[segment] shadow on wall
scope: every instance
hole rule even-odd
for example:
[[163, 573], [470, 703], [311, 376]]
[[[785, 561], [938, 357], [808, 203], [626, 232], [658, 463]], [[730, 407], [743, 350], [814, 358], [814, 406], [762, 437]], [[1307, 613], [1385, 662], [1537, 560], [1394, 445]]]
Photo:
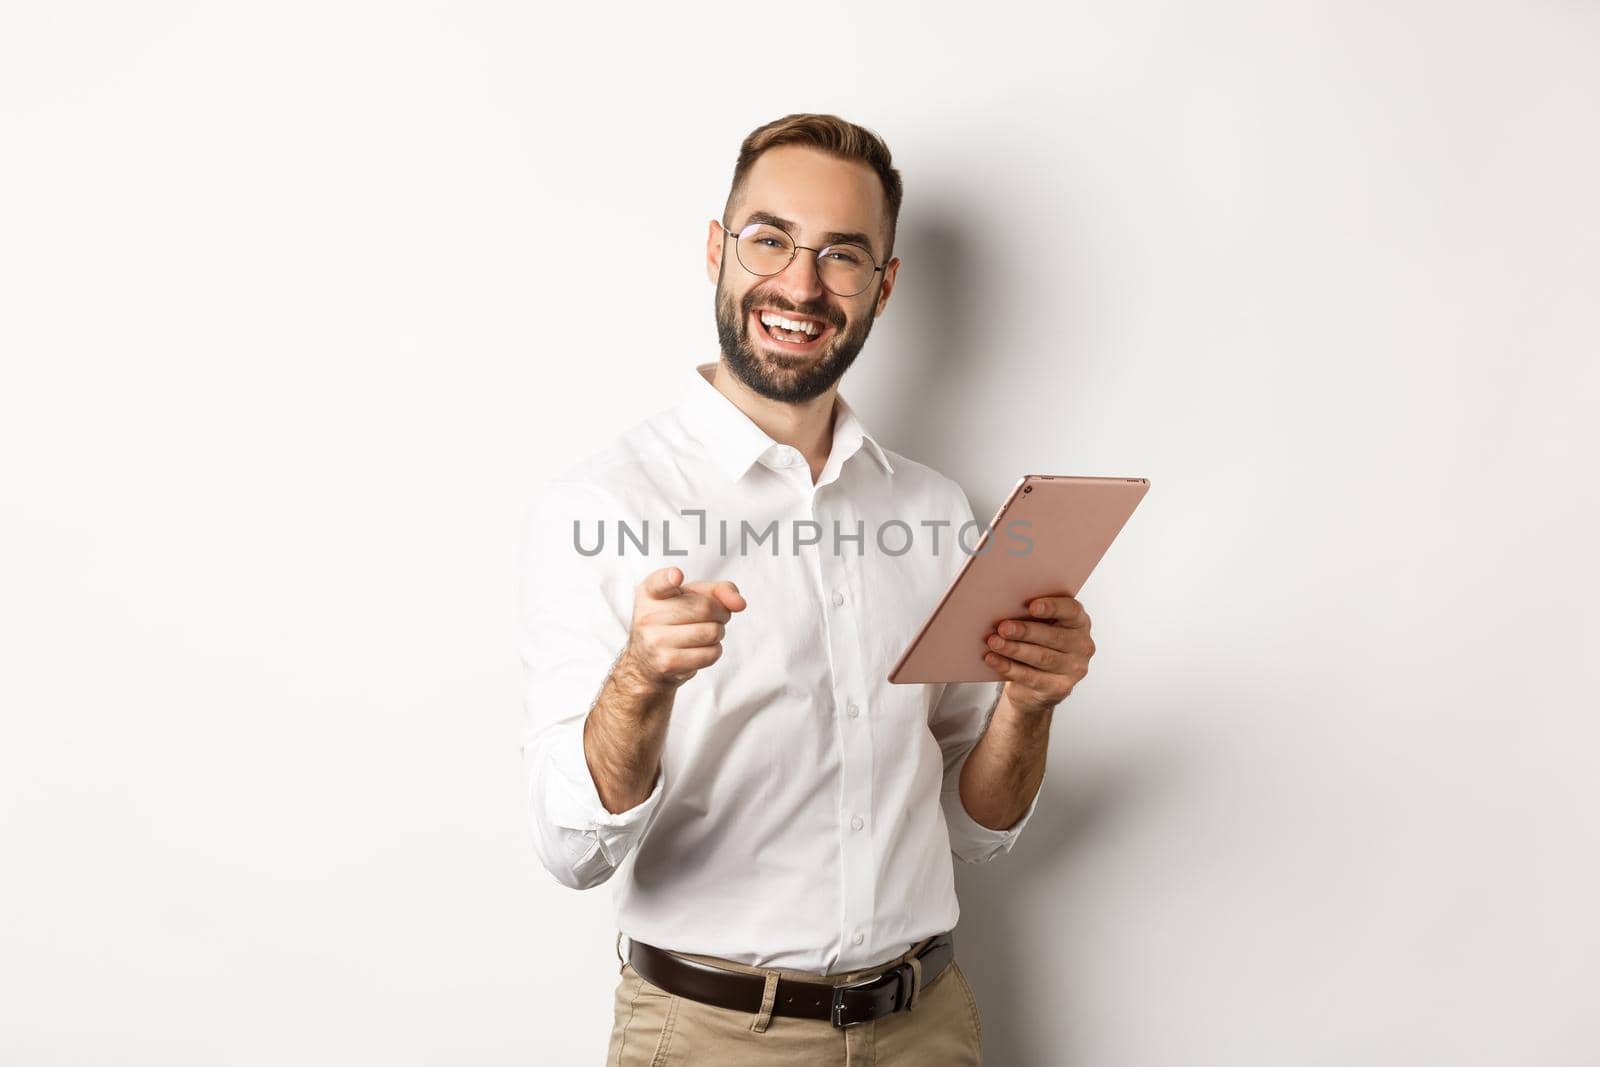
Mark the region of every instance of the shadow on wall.
[[[1095, 975], [1081, 971], [1074, 948], [1082, 941], [1073, 928], [1086, 914], [1063, 899], [1075, 882], [1075, 862], [1094, 851], [1095, 841], [1110, 839], [1145, 815], [1147, 806], [1175, 790], [1183, 768], [1182, 738], [1097, 769], [1078, 767], [1063, 773], [1072, 713], [1064, 704], [1054, 718], [1046, 778], [1036, 812], [1010, 852], [982, 865], [956, 864], [956, 885], [961, 911], [955, 938], [957, 956], [976, 993], [982, 1021], [984, 1062], [1009, 1067], [1091, 1067], [1071, 1041], [1082, 1013], [1074, 991], [1094, 983]], [[1052, 1033], [1069, 1035], [1066, 1044], [1046, 1045]]]
[[[1084, 270], [1072, 248], [1062, 249], [1043, 278], [1040, 263], [1030, 262], [1024, 226], [996, 227], [964, 203], [965, 192], [934, 190], [924, 195], [933, 201], [901, 228], [896, 247], [904, 262], [888, 312], [897, 322], [897, 344], [874, 349], [869, 358], [885, 362], [889, 380], [897, 384], [897, 398], [873, 413], [873, 426], [891, 447], [962, 482], [980, 521], [992, 513], [1016, 476], [1057, 459], [1061, 443], [1049, 419], [1023, 426], [1023, 410], [1055, 411], [1054, 423], [1065, 424], [1082, 375], [1070, 353], [1091, 342], [1082, 325], [1087, 319], [1074, 278]], [[1037, 319], [1039, 299], [1048, 299], [1052, 318], [1048, 337], [1020, 325]]]
[[[965, 446], [964, 436], [979, 429], [976, 423], [953, 435], [949, 431], [957, 415], [969, 406], [973, 388], [984, 376], [986, 369], [976, 355], [985, 349], [980, 339], [986, 318], [984, 293], [979, 290], [985, 280], [976, 260], [981, 253], [980, 243], [953, 210], [934, 210], [914, 225], [903, 227], [897, 237], [897, 253], [903, 258], [902, 278], [917, 276], [915, 284], [899, 284], [887, 312], [908, 325], [909, 352], [883, 354], [897, 360], [895, 380], [908, 383], [895, 404], [877, 417], [879, 435], [896, 450], [942, 471]], [[940, 413], [941, 417], [930, 421], [928, 413]]]
[[[1114, 837], [1175, 787], [1183, 762], [1182, 739], [1120, 757], [1115, 766], [1065, 768], [1074, 711], [1065, 704], [1053, 723], [1048, 773], [1036, 814], [1009, 854], [982, 865], [955, 864], [961, 916], [956, 934], [957, 956], [975, 989], [982, 1018], [985, 1062], [1009, 1067], [1090, 1067], [1070, 1043], [1046, 1047], [1053, 1035], [1078, 1033], [1080, 1013], [1073, 991], [1096, 980], [1074, 967], [1074, 923], [1081, 910], [1051, 905], [1071, 891], [1077, 861], [1093, 851], [1095, 841]], [[972, 405], [994, 373], [1023, 373], [1036, 382], [1042, 375], [1062, 389], [1073, 375], [1070, 366], [1028, 366], [1040, 353], [1014, 352], [1001, 364], [991, 356], [1010, 334], [1005, 327], [1022, 294], [1010, 239], [988, 237], [955, 200], [929, 209], [901, 231], [902, 256], [917, 282], [898, 289], [892, 313], [915, 325], [904, 351], [896, 354], [895, 380], [912, 383], [880, 418], [882, 435], [898, 450], [954, 477], [980, 446], [979, 437], [1010, 424], [1011, 418], [989, 419]], [[1006, 469], [968, 494], [980, 520], [1001, 503], [995, 493], [1018, 473]], [[1071, 346], [1071, 292], [1059, 296], [1067, 317], [1059, 343]], [[980, 453], [990, 457], [1008, 449], [991, 441]], [[1103, 713], [1135, 715], [1138, 709], [1106, 709]], [[1034, 450], [1026, 444], [1014, 449], [1021, 456]]]

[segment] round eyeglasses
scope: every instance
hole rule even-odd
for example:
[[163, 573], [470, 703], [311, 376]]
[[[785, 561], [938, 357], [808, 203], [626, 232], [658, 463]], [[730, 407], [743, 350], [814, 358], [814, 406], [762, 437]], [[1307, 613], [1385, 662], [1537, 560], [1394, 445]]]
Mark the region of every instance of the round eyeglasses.
[[[736, 234], [723, 225], [725, 236], [735, 236], [736, 257], [745, 269], [759, 276], [774, 276], [787, 268], [801, 248], [785, 230], [767, 223], [751, 223]], [[866, 248], [856, 243], [836, 243], [820, 249], [807, 249], [815, 252], [819, 279], [825, 287], [840, 297], [852, 297], [866, 290], [877, 272], [883, 271]]]

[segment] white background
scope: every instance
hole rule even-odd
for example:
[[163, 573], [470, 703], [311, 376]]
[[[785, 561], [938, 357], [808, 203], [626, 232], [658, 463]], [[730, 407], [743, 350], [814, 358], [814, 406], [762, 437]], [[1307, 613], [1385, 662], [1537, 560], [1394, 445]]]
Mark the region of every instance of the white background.
[[703, 248], [744, 133], [789, 111], [833, 111], [884, 134], [906, 179], [899, 287], [843, 390], [887, 443], [960, 479], [983, 516], [1021, 472], [1148, 476], [1152, 491], [1084, 593], [1099, 648], [1090, 676], [1057, 714], [1041, 811], [1008, 858], [961, 871], [960, 954], [981, 999], [988, 1063], [1013, 1065], [1580, 1065], [1600, 1059], [1600, 828], [1596, 624], [1600, 11], [1590, 3], [1235, 3], [593, 6], [581, 12], [520, 4], [8, 4], [0, 18], [0, 710], [0, 1059], [7, 1064], [599, 1064], [617, 975], [608, 891], [563, 890], [534, 861], [524, 826], [514, 625], [518, 521], [533, 483], [676, 397], [692, 366], [717, 352]]

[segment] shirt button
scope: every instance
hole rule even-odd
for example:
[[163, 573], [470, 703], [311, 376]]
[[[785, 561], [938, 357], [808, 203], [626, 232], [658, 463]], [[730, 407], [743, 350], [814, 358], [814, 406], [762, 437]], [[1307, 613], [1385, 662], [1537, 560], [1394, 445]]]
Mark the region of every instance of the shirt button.
[[853, 702], [847, 705], [847, 713], [849, 717], [856, 718], [859, 714], [859, 707]]
[[832, 602], [834, 606], [841, 606], [844, 602], [845, 598], [843, 592], [835, 591], [832, 597]]
[[856, 945], [862, 944], [864, 940], [864, 934], [857, 930], [852, 936], [852, 943]]
[[864, 821], [860, 816], [852, 817], [851, 824], [852, 828], [856, 830], [862, 829], [864, 825]]

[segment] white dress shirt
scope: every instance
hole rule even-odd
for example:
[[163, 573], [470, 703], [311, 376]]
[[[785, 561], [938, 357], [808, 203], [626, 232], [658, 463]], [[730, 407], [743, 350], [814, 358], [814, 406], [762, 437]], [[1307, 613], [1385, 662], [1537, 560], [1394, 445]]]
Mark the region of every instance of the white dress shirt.
[[[525, 676], [523, 738], [533, 839], [541, 863], [563, 885], [585, 889], [611, 879], [617, 930], [631, 938], [668, 949], [826, 975], [874, 966], [959, 920], [951, 857], [981, 863], [1009, 850], [1038, 802], [1008, 831], [986, 828], [968, 815], [959, 796], [959, 772], [991, 716], [1002, 683], [889, 684], [886, 674], [982, 535], [963, 489], [949, 477], [878, 445], [842, 396], [837, 396], [830, 455], [815, 484], [801, 452], [773, 440], [710, 383], [717, 363], [698, 365], [679, 402], [638, 423], [596, 454], [579, 459], [533, 494], [524, 529], [519, 649]], [[628, 635], [636, 586], [651, 570], [679, 565], [686, 581], [732, 579], [748, 603], [726, 626], [721, 657], [678, 688], [653, 793], [634, 808], [615, 814], [603, 807], [583, 754], [583, 722]]]

